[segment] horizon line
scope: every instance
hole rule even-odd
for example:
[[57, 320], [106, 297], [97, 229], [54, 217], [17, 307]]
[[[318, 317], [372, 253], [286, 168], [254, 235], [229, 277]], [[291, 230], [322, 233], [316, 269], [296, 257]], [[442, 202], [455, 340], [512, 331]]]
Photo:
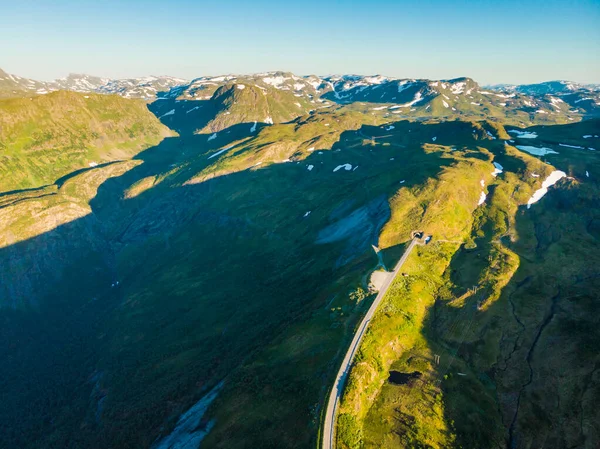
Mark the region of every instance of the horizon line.
[[5, 71], [0, 66], [0, 71], [3, 71], [9, 75], [20, 78], [49, 83], [65, 79], [73, 75], [85, 76], [106, 79], [110, 81], [138, 79], [151, 77], [158, 78], [176, 78], [183, 81], [190, 82], [202, 78], [220, 77], [221, 76], [227, 77], [258, 76], [278, 73], [289, 74], [305, 78], [313, 76], [324, 79], [325, 78], [338, 76], [342, 77], [346, 76], [369, 77], [380, 77], [392, 80], [408, 80], [451, 81], [463, 78], [469, 79], [483, 86], [512, 86], [541, 84], [553, 82], [562, 82], [573, 83], [585, 86], [593, 86], [600, 85], [600, 81], [596, 82], [582, 82], [565, 79], [549, 79], [542, 81], [523, 83], [498, 82], [492, 83], [484, 83], [480, 84], [476, 79], [469, 76], [462, 76], [447, 78], [425, 78], [403, 77], [384, 75], [379, 73], [375, 74], [343, 73], [332, 73], [324, 75], [320, 75], [313, 73], [300, 75], [292, 71], [280, 70], [275, 70], [246, 73], [233, 73], [235, 72], [202, 75], [192, 78], [164, 74], [160, 75], [150, 74], [138, 76], [120, 77], [114, 77], [98, 75], [82, 72], [70, 72], [64, 76], [54, 78], [50, 80], [44, 80], [36, 78], [30, 78]]

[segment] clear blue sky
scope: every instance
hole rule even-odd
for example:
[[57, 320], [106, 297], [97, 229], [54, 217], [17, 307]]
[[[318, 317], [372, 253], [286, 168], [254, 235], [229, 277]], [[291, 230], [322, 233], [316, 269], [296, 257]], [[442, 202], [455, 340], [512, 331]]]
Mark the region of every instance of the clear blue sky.
[[466, 1], [398, 0], [347, 1], [315, 0], [277, 1], [127, 0], [0, 0], [0, 67], [11, 73], [36, 79], [49, 80], [73, 72], [112, 77], [127, 77], [164, 74], [189, 78], [205, 75], [283, 70], [303, 74], [357, 73], [433, 79], [469, 76], [482, 83], [523, 83], [557, 79], [600, 83], [600, 0], [495, 1], [481, 0]]

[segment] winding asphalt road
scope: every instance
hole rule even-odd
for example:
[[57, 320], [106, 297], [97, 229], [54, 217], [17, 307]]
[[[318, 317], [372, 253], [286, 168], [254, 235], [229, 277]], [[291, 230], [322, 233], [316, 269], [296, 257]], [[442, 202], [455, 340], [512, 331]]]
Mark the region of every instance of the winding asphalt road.
[[390, 286], [410, 253], [419, 240], [415, 238], [411, 242], [396, 265], [393, 271], [389, 273], [378, 294], [356, 331], [349, 348], [344, 358], [341, 366], [337, 374], [334, 385], [331, 391], [328, 402], [324, 422], [322, 444], [323, 449], [335, 449], [335, 424], [338, 405], [342, 394], [346, 379], [354, 358], [371, 319]]

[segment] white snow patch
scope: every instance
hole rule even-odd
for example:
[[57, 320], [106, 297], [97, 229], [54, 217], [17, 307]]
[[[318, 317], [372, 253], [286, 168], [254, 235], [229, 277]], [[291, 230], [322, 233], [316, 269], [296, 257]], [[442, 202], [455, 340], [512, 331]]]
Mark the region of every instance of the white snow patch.
[[550, 98], [550, 102], [556, 109], [560, 109], [559, 104], [564, 102], [563, 100], [556, 98], [552, 97]]
[[263, 78], [263, 82], [270, 85], [274, 86], [276, 88], [280, 88], [280, 87], [288, 78], [281, 76], [277, 76], [275, 77], [267, 77]]
[[442, 102], [444, 106], [444, 107], [449, 108], [449, 106], [447, 102], [443, 100], [442, 101]]
[[402, 92], [403, 91], [412, 85], [412, 81], [407, 80], [403, 80], [398, 83], [398, 93]]
[[89, 167], [95, 167], [99, 165], [95, 162], [91, 162], [87, 165], [89, 165]]
[[479, 201], [478, 202], [478, 206], [482, 205], [485, 201], [487, 196], [485, 192], [482, 191], [480, 195]]
[[251, 133], [254, 133], [256, 131], [257, 125], [257, 121], [255, 121], [250, 130]]
[[492, 176], [496, 177], [497, 175], [502, 173], [503, 171], [503, 166], [500, 164], [496, 162], [493, 162], [493, 164], [495, 168], [494, 172], [492, 172]]
[[517, 130], [510, 130], [507, 132], [514, 134], [519, 138], [533, 139], [538, 137], [537, 133]]
[[451, 88], [451, 92], [454, 94], [458, 94], [462, 93], [466, 84], [465, 82], [458, 82], [460, 83], [455, 83]]
[[[421, 92], [417, 92], [415, 95], [414, 99], [410, 102], [406, 103], [402, 105], [399, 105], [389, 108], [392, 109], [407, 107], [410, 107], [419, 102], [423, 99], [422, 96]], [[400, 111], [397, 111], [393, 113], [400, 113]]]
[[171, 110], [159, 117], [159, 119], [164, 117], [167, 116], [174, 115], [175, 111], [175, 109], [171, 109]]
[[217, 138], [217, 133], [212, 134], [210, 137], [208, 137], [207, 141], [209, 141], [213, 140]]
[[334, 170], [333, 168], [333, 172], [337, 172], [339, 170], [343, 168], [344, 169], [347, 171], [353, 170], [352, 169], [352, 165], [347, 163], [347, 164], [338, 165]]
[[236, 87], [240, 90], [246, 89], [245, 88], [246, 86], [242, 84], [237, 84]]
[[537, 202], [548, 192], [548, 188], [552, 186], [562, 178], [566, 177], [566, 173], [562, 171], [555, 170], [544, 180], [542, 184], [542, 188], [538, 189], [527, 202], [527, 208], [529, 209], [531, 205]]
[[269, 116], [270, 117], [266, 117], [264, 121], [265, 123], [270, 124], [272, 125], [273, 123], [273, 119]]
[[208, 159], [211, 159], [219, 155], [232, 148], [234, 146], [229, 146], [215, 153], [208, 157]]
[[383, 110], [387, 108], [387, 106], [382, 106], [380, 107], [372, 108], [372, 110], [376, 111]]

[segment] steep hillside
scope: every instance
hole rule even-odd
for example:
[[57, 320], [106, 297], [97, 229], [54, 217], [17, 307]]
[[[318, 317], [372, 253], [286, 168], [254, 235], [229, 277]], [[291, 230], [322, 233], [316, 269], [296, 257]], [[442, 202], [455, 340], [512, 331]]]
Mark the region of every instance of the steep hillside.
[[[34, 83], [0, 74], [23, 97], [0, 100], [0, 341], [0, 421], [0, 446], [33, 449], [62, 447], [113, 448], [207, 447], [212, 448], [303, 448], [318, 445], [323, 404], [357, 325], [377, 292], [373, 279], [395, 264], [415, 230], [424, 230], [433, 239], [413, 252], [369, 325], [340, 405], [337, 439], [339, 448], [467, 448], [594, 447], [599, 439], [598, 316], [600, 120], [587, 120], [596, 102], [576, 90], [528, 95], [512, 89], [484, 90], [469, 78], [439, 81], [356, 76], [300, 77], [283, 71], [244, 76], [203, 77], [187, 82], [156, 78], [114, 82], [75, 74], [62, 81], [65, 91], [33, 96]], [[152, 104], [122, 97], [154, 97]], [[114, 95], [84, 92], [106, 90]]]
[[210, 99], [217, 89], [227, 84], [243, 84], [255, 86], [271, 93], [275, 91], [286, 91], [299, 98], [303, 97], [313, 99], [319, 96], [326, 88], [327, 82], [320, 78], [315, 76], [300, 77], [288, 72], [267, 72], [253, 75], [231, 75], [199, 77], [186, 84], [172, 88], [164, 97], [186, 99]]
[[579, 90], [586, 87], [580, 84], [566, 81], [549, 81], [540, 83], [515, 86], [514, 90], [518, 92], [530, 95], [563, 94]]
[[30, 94], [35, 92], [43, 94], [48, 92], [46, 83], [24, 78], [14, 75], [9, 74], [0, 69], [0, 98], [19, 97]]
[[[540, 328], [552, 329], [540, 315], [555, 293], [538, 297], [540, 314], [526, 308], [531, 296], [518, 290], [527, 276], [539, 276], [531, 285], [543, 284], [552, 269], [566, 290], [573, 281], [587, 295], [594, 291], [594, 263], [579, 281], [547, 254], [585, 247], [587, 261], [596, 257], [596, 177], [600, 171], [594, 150], [597, 121], [522, 129], [493, 120], [404, 120], [390, 108], [373, 111], [373, 103], [335, 106], [314, 96], [332, 87], [294, 88], [287, 74], [255, 84], [230, 78], [201, 101], [187, 90], [153, 103], [149, 109], [179, 135], [159, 141], [166, 131], [142, 103], [117, 97], [59, 92], [31, 99], [2, 100], [2, 141], [15, 161], [2, 172], [18, 187], [50, 185], [0, 196], [0, 338], [14, 343], [0, 349], [0, 389], [2, 393], [0, 446], [29, 448], [66, 447], [73, 441], [86, 448], [160, 446], [159, 442], [198, 437], [199, 433], [176, 432], [166, 440], [182, 415], [214, 388], [211, 407], [193, 428], [209, 430], [202, 447], [309, 447], [317, 443], [321, 406], [354, 327], [374, 295], [367, 278], [380, 265], [371, 245], [380, 246], [383, 263], [391, 267], [415, 228], [434, 234], [432, 244], [419, 250], [374, 322], [344, 398], [339, 437], [344, 446], [425, 445], [483, 447], [491, 441], [522, 441], [532, 422], [550, 436], [567, 428], [570, 422], [552, 432], [531, 410], [552, 414], [552, 406], [535, 398], [552, 385], [552, 378], [528, 352], [546, 348], [553, 334], [535, 337]], [[490, 104], [505, 98], [477, 91], [468, 79], [444, 85], [423, 84], [405, 88], [408, 99], [431, 88], [430, 109], [443, 112], [472, 99]], [[585, 405], [573, 418], [595, 422], [593, 358], [585, 353], [572, 355], [582, 369], [569, 373], [575, 391], [562, 393], [564, 408], [586, 391]], [[529, 155], [533, 150], [570, 175], [528, 211], [527, 201], [553, 167]], [[402, 371], [406, 364], [425, 375], [415, 387], [386, 385], [387, 367]], [[592, 426], [572, 430], [570, 441], [591, 441]], [[566, 347], [585, 345], [559, 321]], [[567, 217], [588, 226], [579, 228], [581, 240], [566, 233]], [[584, 309], [564, 306], [562, 319], [580, 321]], [[411, 404], [426, 402], [434, 415], [421, 416]], [[472, 384], [456, 393], [459, 368]], [[431, 364], [430, 354], [442, 354], [445, 372]], [[556, 195], [564, 195], [557, 222], [552, 207]], [[538, 390], [531, 390], [526, 368], [529, 361]], [[513, 301], [514, 315], [492, 308]], [[408, 396], [399, 415], [388, 407]], [[475, 396], [485, 416], [471, 413]], [[504, 171], [494, 178], [494, 162], [501, 162]], [[515, 347], [513, 357], [491, 357]], [[479, 297], [464, 291], [478, 285]], [[551, 246], [566, 237], [569, 245]], [[596, 307], [590, 299], [586, 316]]]
[[109, 79], [83, 74], [75, 74], [71, 73], [66, 77], [57, 79], [51, 83], [49, 83], [52, 90], [68, 90], [86, 93], [93, 92], [100, 88], [109, 82]]
[[141, 101], [128, 100], [115, 96], [107, 96], [94, 94], [86, 95], [69, 92], [55, 92], [47, 95], [0, 100], [0, 192], [30, 188], [52, 183], [57, 179], [74, 171], [114, 160], [129, 158], [144, 149], [156, 144], [173, 133], [162, 125]]
[[243, 123], [264, 123], [269, 124], [286, 122], [306, 113], [310, 108], [310, 103], [304, 98], [298, 99], [289, 92], [269, 92], [256, 86], [241, 84], [230, 84], [218, 88], [211, 99], [216, 111], [215, 118], [210, 121], [203, 130], [207, 132], [218, 132], [233, 125]]
[[140, 78], [122, 79], [111, 79], [83, 74], [72, 74], [49, 82], [32, 80], [9, 74], [0, 69], [0, 98], [20, 97], [38, 94], [45, 94], [59, 90], [66, 90], [83, 93], [117, 94], [127, 98], [136, 98], [148, 100], [154, 100], [163, 92], [169, 91], [170, 88], [187, 83], [189, 81], [179, 78], [164, 76], [152, 76]]
[[[519, 133], [521, 142], [490, 148], [492, 158], [502, 169], [493, 171], [459, 163], [423, 189], [402, 192], [392, 200], [392, 217], [380, 235], [382, 246], [394, 245], [399, 236], [418, 226], [434, 236], [431, 244], [418, 250], [403, 268], [406, 275], [396, 280], [386, 302], [376, 316], [351, 374], [340, 414], [338, 440], [340, 447], [520, 447], [594, 447], [598, 440], [597, 413], [591, 404], [599, 395], [596, 375], [598, 364], [597, 325], [597, 308], [598, 214], [600, 162], [595, 152], [584, 146], [584, 132], [600, 129], [597, 121], [561, 127], [539, 127]], [[566, 176], [559, 169], [569, 174], [549, 193], [542, 181]], [[482, 191], [478, 204], [474, 201], [478, 189], [465, 190], [468, 179]], [[527, 153], [542, 155], [553, 164], [544, 163]], [[436, 208], [421, 207], [435, 197]]]
[[163, 92], [168, 92], [172, 87], [181, 85], [187, 83], [187, 80], [179, 78], [167, 76], [149, 76], [149, 77], [126, 79], [107, 80], [104, 84], [96, 88], [94, 92], [108, 94], [117, 94], [127, 98], [139, 98], [147, 100], [153, 100], [160, 96]]
[[[252, 119], [249, 123], [285, 122], [313, 110], [330, 107], [335, 104], [355, 106], [361, 104], [378, 114], [396, 114], [395, 119], [433, 117], [446, 119], [467, 118], [486, 119], [493, 118], [522, 126], [544, 123], [551, 124], [578, 121], [584, 118], [597, 117], [600, 111], [600, 91], [595, 87], [560, 81], [521, 86], [499, 85], [484, 90], [473, 80], [466, 77], [440, 81], [393, 78], [382, 76], [343, 75], [339, 76], [298, 76], [288, 72], [268, 72], [251, 75], [202, 76], [191, 81], [166, 76], [111, 80], [92, 76], [75, 74], [50, 82], [39, 82], [5, 74], [0, 77], [0, 95], [4, 97], [43, 94], [57, 90], [69, 90], [86, 93], [116, 94], [128, 98], [169, 101], [213, 101], [213, 114], [222, 116], [209, 118], [206, 122], [213, 121], [206, 130], [216, 132], [234, 124], [243, 123], [243, 119]], [[239, 97], [241, 106], [237, 112], [223, 109], [219, 98], [212, 100], [214, 95], [223, 96], [223, 90], [229, 91], [234, 84], [237, 88], [249, 87], [247, 94], [229, 92], [230, 97]], [[254, 105], [243, 98], [261, 90], [265, 98]]]
[[497, 91], [505, 93], [519, 93], [530, 97], [537, 100], [546, 101], [551, 112], [554, 109], [561, 109], [565, 112], [570, 106], [571, 112], [575, 112], [585, 116], [597, 117], [600, 112], [600, 89], [594, 85], [585, 85], [564, 81], [551, 81], [549, 82], [526, 85], [518, 85], [514, 86], [504, 85], [492, 86], [491, 89]]

